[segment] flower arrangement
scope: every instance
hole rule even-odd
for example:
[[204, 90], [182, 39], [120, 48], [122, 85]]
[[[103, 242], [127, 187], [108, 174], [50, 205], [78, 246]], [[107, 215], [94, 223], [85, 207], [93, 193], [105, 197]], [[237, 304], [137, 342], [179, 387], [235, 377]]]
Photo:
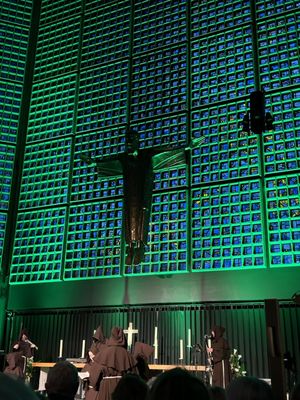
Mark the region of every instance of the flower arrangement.
[[32, 365], [33, 361], [33, 357], [28, 357], [30, 358], [26, 358], [25, 376], [25, 382], [28, 383], [29, 383], [32, 377], [33, 373], [33, 367]]
[[238, 351], [237, 349], [233, 349], [233, 352], [230, 356], [229, 360], [232, 374], [233, 378], [244, 376], [245, 376], [247, 372], [246, 372], [244, 363], [241, 361], [242, 357], [239, 353], [238, 355]]

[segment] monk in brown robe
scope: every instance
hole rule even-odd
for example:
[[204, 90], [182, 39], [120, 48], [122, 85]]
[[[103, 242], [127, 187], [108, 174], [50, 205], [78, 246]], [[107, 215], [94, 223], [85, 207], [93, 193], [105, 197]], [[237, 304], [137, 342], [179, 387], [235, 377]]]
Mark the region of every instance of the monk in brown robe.
[[88, 352], [88, 363], [93, 362], [94, 358], [98, 352], [100, 352], [105, 346], [106, 348], [105, 342], [106, 344], [106, 339], [103, 333], [102, 327], [99, 325], [92, 337], [93, 341], [93, 342]]
[[[98, 391], [96, 398], [96, 400], [111, 400], [113, 392], [122, 376], [129, 372], [137, 373], [137, 370], [135, 366], [136, 362], [131, 354], [127, 350], [127, 342], [123, 331], [124, 330], [118, 327], [114, 327], [111, 332], [111, 336], [106, 343], [106, 347], [94, 357], [94, 362], [90, 368], [89, 384], [91, 389]], [[85, 398], [89, 400], [91, 398], [87, 397]]]
[[144, 381], [148, 381], [151, 377], [150, 368], [149, 370], [148, 361], [149, 357], [153, 354], [154, 350], [153, 346], [140, 342], [136, 342], [134, 348], [133, 353], [133, 357], [136, 363], [136, 367], [140, 376]]
[[223, 336], [226, 328], [219, 326], [214, 326], [211, 332], [212, 340], [211, 345], [212, 347], [207, 350], [212, 353], [213, 363], [213, 373], [212, 382], [213, 386], [217, 386], [225, 388], [228, 384], [230, 380], [230, 365], [229, 361], [230, 355], [230, 348], [227, 340]]
[[[84, 372], [88, 372], [88, 376], [92, 373], [94, 361], [95, 357], [102, 351], [106, 348], [106, 339], [103, 333], [102, 326], [99, 325], [92, 337], [93, 342], [88, 352], [87, 358], [87, 362], [83, 369], [81, 370], [80, 377], [82, 377]], [[84, 388], [86, 392], [85, 397], [86, 400], [92, 400], [96, 399], [98, 392], [91, 384], [90, 386], [89, 378], [84, 378]]]
[[9, 375], [15, 375], [23, 379], [25, 375], [26, 359], [32, 357], [34, 353], [34, 349], [37, 349], [36, 345], [31, 342], [28, 338], [28, 333], [26, 329], [22, 329], [20, 334], [18, 340], [12, 344], [12, 351], [6, 355], [6, 360], [8, 365], [3, 372]]

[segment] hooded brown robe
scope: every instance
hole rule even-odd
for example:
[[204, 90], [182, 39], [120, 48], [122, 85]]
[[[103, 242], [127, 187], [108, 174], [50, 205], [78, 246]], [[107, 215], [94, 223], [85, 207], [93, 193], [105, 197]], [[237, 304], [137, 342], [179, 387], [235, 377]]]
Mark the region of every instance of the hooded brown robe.
[[[98, 391], [96, 398], [98, 400], [111, 400], [111, 396], [118, 383], [122, 376], [129, 372], [137, 372], [135, 365], [136, 363], [132, 355], [126, 350], [127, 344], [125, 336], [122, 329], [118, 327], [114, 327], [111, 333], [111, 337], [107, 340], [105, 348], [95, 356], [94, 361], [90, 368], [90, 374], [89, 381], [94, 390]], [[85, 398], [89, 400], [89, 396]]]
[[[3, 372], [9, 375], [15, 375], [21, 378], [24, 378], [25, 358], [29, 358], [33, 356], [34, 349], [31, 348], [31, 344], [26, 341], [22, 340], [24, 333], [28, 339], [28, 334], [27, 330], [23, 329], [20, 334], [18, 340], [12, 344], [12, 352], [8, 353], [6, 357], [6, 362], [7, 360], [8, 365]], [[17, 344], [19, 348], [15, 349], [15, 347]]]
[[[99, 325], [92, 337], [93, 342], [89, 350], [89, 352], [91, 351], [95, 356], [93, 360], [87, 355], [87, 362], [81, 372], [87, 372], [94, 377], [96, 369], [98, 371], [98, 366], [93, 366], [95, 362], [95, 357], [100, 353], [106, 348], [106, 339], [103, 333], [102, 326]], [[86, 392], [85, 397], [86, 400], [95, 400], [98, 394], [98, 387], [95, 387], [90, 384], [90, 379], [86, 379], [84, 384], [84, 388]]]
[[212, 380], [213, 386], [217, 386], [225, 388], [228, 384], [230, 380], [230, 365], [229, 361], [230, 355], [230, 350], [229, 345], [227, 341], [223, 336], [224, 332], [225, 332], [225, 328], [220, 326], [215, 326], [211, 329], [214, 333], [214, 337], [212, 339], [212, 346], [213, 350], [212, 354], [213, 360], [213, 375]]
[[150, 368], [149, 370], [148, 362], [148, 358], [152, 355], [154, 351], [153, 347], [147, 344], [140, 342], [136, 342], [134, 348], [133, 355], [139, 375], [143, 380], [148, 381], [151, 377]]

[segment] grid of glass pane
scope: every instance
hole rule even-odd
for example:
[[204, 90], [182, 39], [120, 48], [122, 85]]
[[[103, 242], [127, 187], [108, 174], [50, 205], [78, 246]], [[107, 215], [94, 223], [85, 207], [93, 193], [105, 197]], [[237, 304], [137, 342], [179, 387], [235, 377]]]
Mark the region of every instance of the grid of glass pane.
[[[299, 0], [194, 1], [180, 0], [99, 1], [95, 0], [42, 0], [38, 36], [37, 51], [27, 132], [25, 157], [11, 283], [39, 282], [52, 280], [93, 279], [126, 275], [166, 274], [187, 272], [296, 266], [300, 258], [298, 213], [300, 157], [299, 24]], [[0, 116], [1, 120], [0, 149], [0, 210], [8, 210], [16, 135], [19, 121], [31, 1], [1, 2], [0, 32], [3, 42], [0, 75]], [[122, 225], [123, 203], [123, 181], [121, 168], [106, 164], [126, 151], [126, 132], [130, 126], [139, 133], [139, 151], [153, 151], [154, 176], [152, 197], [153, 203], [145, 261], [136, 266], [124, 266], [125, 237]], [[249, 106], [249, 95], [260, 83], [266, 91], [267, 111], [274, 115], [274, 131], [269, 129], [260, 136], [245, 132], [241, 124]], [[59, 212], [59, 248], [51, 249], [49, 260], [45, 245], [53, 239], [54, 225], [58, 220], [55, 213]], [[0, 229], [0, 252], [6, 219], [6, 214]]]
[[193, 38], [203, 35], [211, 34], [217, 31], [222, 31], [229, 28], [233, 28], [242, 24], [251, 22], [251, 15], [250, 0], [241, 0], [221, 1], [217, 0], [197, 1], [191, 0], [191, 30]]
[[270, 102], [274, 115], [275, 120], [274, 123], [275, 131], [269, 131], [264, 134], [264, 155], [265, 171], [268, 175], [275, 172], [278, 173], [285, 171], [296, 170], [300, 169], [300, 89], [292, 89], [290, 90], [286, 90], [276, 93], [270, 95]]
[[32, 94], [28, 127], [27, 142], [28, 143], [40, 140], [49, 140], [49, 139], [61, 136], [70, 135], [73, 131], [74, 117], [75, 101], [76, 75], [68, 75], [57, 79], [44, 81], [34, 84]]
[[258, 268], [265, 266], [264, 243], [262, 220], [260, 181], [249, 181], [230, 184], [192, 189], [192, 270], [236, 269]]
[[68, 236], [64, 276], [66, 280], [71, 279], [109, 277], [120, 276], [122, 219], [122, 200], [112, 200], [106, 201], [103, 199], [95, 203], [73, 206], [70, 209]]
[[299, 20], [300, 12], [293, 13], [282, 16], [273, 17], [269, 20], [264, 20], [258, 24], [257, 30], [261, 85], [267, 91], [274, 89], [282, 88], [300, 83], [300, 61], [299, 46], [300, 24]]
[[258, 19], [266, 17], [271, 17], [276, 16], [281, 13], [286, 12], [293, 10], [298, 10], [300, 6], [300, 1], [294, 0], [275, 0], [277, 1], [269, 0], [256, 0], [256, 9], [257, 17]]
[[32, 0], [24, 0], [20, 1], [16, 0], [1, 0], [0, 7], [0, 12], [1, 20], [6, 22], [29, 27], [30, 23], [31, 10], [32, 4]]
[[291, 174], [293, 175], [279, 176], [268, 178], [266, 182], [267, 216], [270, 245], [270, 260], [271, 266], [278, 267], [283, 267], [299, 265], [300, 259], [300, 181], [299, 174]]
[[53, 24], [44, 26], [40, 28], [39, 32], [35, 65], [35, 72], [34, 77], [35, 81], [63, 74], [74, 72], [77, 68], [80, 37], [80, 15], [68, 20], [61, 20]]
[[134, 120], [149, 117], [154, 117], [175, 112], [179, 112], [187, 108], [187, 46], [185, 44], [163, 50], [159, 50], [154, 53], [147, 54], [135, 57], [133, 61], [132, 92], [132, 99], [131, 118]]
[[236, 102], [208, 108], [202, 108], [192, 112], [192, 134], [197, 138], [202, 137], [206, 138], [201, 145], [192, 151], [191, 172], [193, 185], [209, 182], [221, 181], [255, 175], [259, 175], [259, 160], [258, 139], [257, 135], [247, 133], [242, 130], [241, 122], [246, 111], [246, 106], [244, 102]]
[[6, 145], [0, 145], [0, 210], [8, 210], [9, 201], [11, 188], [13, 168], [15, 149], [14, 147]]
[[10, 275], [10, 283], [16, 284], [21, 283], [29, 283], [60, 280], [63, 254], [63, 242], [65, 226], [66, 208], [52, 208], [35, 211], [18, 213], [17, 224], [14, 247], [13, 257]]
[[85, 156], [98, 161], [100, 166], [102, 160], [106, 164], [110, 159], [109, 155], [115, 156], [124, 150], [125, 129], [117, 129], [111, 130], [96, 131], [92, 133], [84, 135], [77, 135], [75, 143], [75, 151], [73, 175], [71, 201], [83, 201], [95, 199], [104, 199], [102, 198], [121, 196], [123, 193], [123, 182], [121, 170], [114, 173], [108, 170], [110, 177], [104, 174], [104, 171], [101, 171], [95, 167], [95, 164], [88, 164], [80, 157]]
[[134, 2], [134, 37], [133, 41], [134, 53], [138, 53], [155, 49], [155, 48], [165, 46], [170, 46], [187, 39], [187, 26], [186, 22], [187, 10], [187, 5], [185, 0], [160, 0], [153, 2], [142, 0], [138, 0]]
[[22, 86], [14, 83], [8, 82], [0, 81], [0, 140], [5, 142], [12, 143], [16, 143], [17, 135], [19, 114], [20, 110], [22, 90]]
[[62, 139], [60, 140], [29, 145], [26, 148], [24, 163], [21, 191], [19, 205], [20, 209], [35, 207], [40, 207], [65, 203], [67, 202], [68, 184], [70, 165], [70, 157], [71, 139]]
[[130, 13], [131, 9], [129, 1], [119, 1], [115, 3], [103, 4], [99, 2], [91, 9], [87, 6], [84, 23], [81, 66], [82, 68], [89, 67], [98, 64], [102, 65], [104, 63], [120, 58], [128, 57], [130, 33]]
[[146, 247], [145, 261], [139, 265], [125, 266], [125, 275], [177, 273], [187, 272], [188, 268], [187, 263], [187, 220], [188, 216], [187, 205], [187, 196], [186, 191], [173, 192], [157, 194], [153, 195], [151, 218], [148, 239], [148, 244]]
[[119, 61], [112, 64], [103, 65], [81, 73], [79, 93], [78, 110], [77, 131], [80, 132], [105, 127], [116, 124], [123, 124], [127, 122], [127, 109], [128, 83], [129, 79], [128, 74], [128, 69], [129, 65], [127, 61]]
[[3, 249], [5, 233], [6, 223], [7, 218], [7, 214], [3, 213], [0, 212], [0, 264], [2, 261]]
[[196, 107], [220, 101], [224, 102], [234, 98], [244, 96], [251, 91], [253, 91], [254, 83], [254, 72], [252, 36], [251, 27], [241, 27], [233, 30], [223, 32], [210, 36], [201, 37], [197, 40], [191, 43], [191, 74], [192, 91], [191, 95], [192, 107]]
[[0, 33], [1, 41], [0, 64], [0, 79], [5, 79], [17, 82], [23, 82], [24, 78], [24, 73], [26, 58], [28, 41], [28, 37], [29, 31], [27, 27], [14, 25], [10, 25], [7, 23], [3, 23], [0, 19]]
[[43, 26], [47, 24], [55, 22], [62, 19], [63, 20], [68, 19], [74, 16], [79, 14], [82, 10], [82, 0], [43, 0], [41, 4], [41, 10], [40, 25]]
[[156, 147], [163, 148], [169, 148], [168, 145], [177, 145], [182, 144], [183, 149], [188, 143], [188, 120], [187, 113], [181, 113], [168, 117], [161, 116], [159, 119], [152, 119], [144, 121], [138, 121], [131, 126], [140, 133], [140, 148]]

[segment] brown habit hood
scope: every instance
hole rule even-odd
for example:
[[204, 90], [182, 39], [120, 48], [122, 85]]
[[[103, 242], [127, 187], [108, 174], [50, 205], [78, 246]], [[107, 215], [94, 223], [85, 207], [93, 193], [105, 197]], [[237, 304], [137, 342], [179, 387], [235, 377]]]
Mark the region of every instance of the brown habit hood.
[[105, 337], [103, 333], [102, 327], [103, 326], [99, 325], [96, 330], [93, 336], [92, 337], [94, 340], [102, 343], [105, 343]]
[[114, 327], [113, 329], [112, 327], [111, 335], [106, 344], [109, 346], [118, 346], [122, 347], [127, 348], [127, 341], [122, 328], [118, 327]]
[[225, 331], [225, 328], [221, 326], [217, 326], [217, 325], [213, 327], [212, 330], [213, 331], [215, 335], [213, 339], [217, 341], [219, 338], [220, 340], [221, 336], [222, 338]]

